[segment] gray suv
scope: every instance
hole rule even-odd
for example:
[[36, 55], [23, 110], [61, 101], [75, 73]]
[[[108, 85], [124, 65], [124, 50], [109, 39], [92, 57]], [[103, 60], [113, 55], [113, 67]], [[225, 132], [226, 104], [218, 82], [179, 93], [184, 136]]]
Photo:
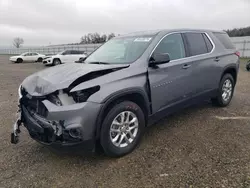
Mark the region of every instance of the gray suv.
[[236, 83], [239, 66], [239, 55], [226, 33], [221, 31], [201, 30], [191, 30], [166, 30], [141, 32], [115, 37], [104, 44], [87, 57], [83, 63], [66, 64], [44, 70], [27, 77], [19, 87], [19, 108], [20, 116], [14, 125], [14, 130], [11, 136], [11, 143], [18, 143], [19, 126], [23, 124], [27, 129], [31, 137], [41, 143], [56, 148], [64, 147], [94, 150], [97, 144], [101, 146], [107, 155], [117, 157], [130, 153], [138, 144], [143, 134], [145, 128], [170, 113], [206, 98], [211, 98], [212, 102], [222, 107], [227, 106], [231, 101]]

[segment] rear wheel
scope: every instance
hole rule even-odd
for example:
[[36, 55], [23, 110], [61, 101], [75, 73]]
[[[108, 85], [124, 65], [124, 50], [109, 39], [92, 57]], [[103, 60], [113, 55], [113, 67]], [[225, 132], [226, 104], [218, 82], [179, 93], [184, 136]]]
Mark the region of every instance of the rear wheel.
[[132, 152], [139, 143], [144, 130], [145, 124], [145, 120], [143, 112], [140, 107], [136, 104], [130, 101], [125, 101], [115, 105], [109, 112], [105, 118], [102, 127], [101, 133], [101, 137], [100, 141], [105, 153], [109, 156], [116, 157], [120, 157], [129, 153]]
[[16, 62], [17, 63], [22, 63], [23, 61], [23, 59], [19, 58], [18, 58]]
[[221, 80], [218, 92], [217, 97], [212, 99], [212, 102], [217, 105], [221, 107], [225, 107], [225, 106], [229, 105], [233, 96], [235, 83], [234, 79], [231, 74], [225, 74]]
[[37, 61], [38, 62], [42, 62], [42, 60], [43, 60], [40, 56]]
[[52, 66], [53, 64], [53, 66], [61, 64], [61, 63], [60, 59], [54, 59], [53, 62]]

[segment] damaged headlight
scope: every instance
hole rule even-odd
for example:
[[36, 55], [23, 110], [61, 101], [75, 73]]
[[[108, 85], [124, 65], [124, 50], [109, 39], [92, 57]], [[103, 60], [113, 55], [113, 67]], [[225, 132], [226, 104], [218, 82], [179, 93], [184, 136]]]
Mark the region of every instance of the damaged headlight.
[[76, 103], [85, 102], [86, 102], [89, 97], [93, 94], [100, 90], [100, 86], [97, 86], [93, 87], [86, 89], [78, 91], [72, 92], [71, 94], [73, 98]]

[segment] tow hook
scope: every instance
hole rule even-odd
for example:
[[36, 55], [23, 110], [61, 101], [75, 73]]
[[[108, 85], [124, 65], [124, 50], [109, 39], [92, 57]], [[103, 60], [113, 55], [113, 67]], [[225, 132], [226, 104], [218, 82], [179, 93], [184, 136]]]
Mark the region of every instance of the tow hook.
[[19, 117], [13, 126], [13, 132], [11, 134], [11, 143], [13, 144], [17, 144], [19, 141], [19, 135], [21, 131], [20, 132], [20, 127], [22, 124], [21, 118]]

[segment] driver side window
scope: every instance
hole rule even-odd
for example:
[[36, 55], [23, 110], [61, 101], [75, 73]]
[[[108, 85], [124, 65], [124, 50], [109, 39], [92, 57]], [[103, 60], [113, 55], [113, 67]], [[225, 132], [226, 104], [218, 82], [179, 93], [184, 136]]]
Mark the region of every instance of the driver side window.
[[170, 60], [174, 60], [183, 58], [186, 56], [185, 53], [185, 49], [181, 34], [177, 33], [175, 34], [171, 34], [162, 39], [162, 40], [158, 45], [155, 50], [154, 53], [160, 53], [160, 54], [164, 53], [168, 53], [170, 57]]
[[66, 52], [65, 50], [62, 54], [62, 55], [66, 55], [70, 54], [68, 50]]

